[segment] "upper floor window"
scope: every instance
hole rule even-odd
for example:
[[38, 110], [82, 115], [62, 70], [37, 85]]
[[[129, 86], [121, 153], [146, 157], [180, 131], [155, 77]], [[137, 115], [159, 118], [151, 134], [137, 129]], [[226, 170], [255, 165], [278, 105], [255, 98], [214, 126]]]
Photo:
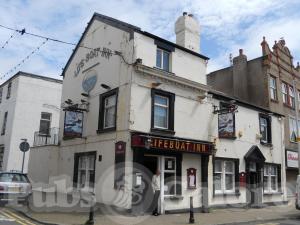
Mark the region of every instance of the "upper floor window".
[[98, 131], [113, 130], [117, 129], [116, 128], [117, 105], [118, 90], [119, 89], [115, 89], [100, 95], [100, 109], [99, 122]]
[[295, 97], [294, 88], [291, 86], [289, 86], [289, 106], [293, 108], [295, 108]]
[[40, 123], [39, 134], [44, 135], [49, 135], [51, 124], [51, 119], [52, 115], [51, 113], [43, 112], [42, 111], [41, 116]]
[[7, 91], [6, 99], [9, 99], [11, 95], [11, 91], [12, 83], [11, 82], [8, 84]]
[[298, 99], [297, 98], [298, 101], [298, 109], [300, 109], [300, 91], [298, 89], [297, 93], [298, 97], [297, 95]]
[[6, 126], [7, 122], [8, 112], [5, 112], [4, 116], [3, 121], [1, 132], [1, 135], [5, 135], [6, 130]]
[[2, 101], [3, 89], [1, 87], [0, 92], [0, 103], [2, 103]]
[[282, 83], [282, 92], [283, 102], [284, 104], [288, 104], [288, 93], [287, 84], [286, 83]]
[[170, 52], [159, 48], [157, 48], [156, 57], [156, 67], [162, 69], [166, 71], [169, 71], [170, 69]]
[[259, 118], [259, 122], [260, 128], [261, 139], [260, 139], [262, 144], [270, 144], [272, 142], [271, 137], [271, 120], [270, 116], [264, 115], [261, 114]]
[[276, 78], [272, 76], [270, 76], [270, 95], [271, 99], [276, 101], [278, 100], [277, 95], [277, 91]]
[[152, 117], [151, 121], [152, 125], [152, 129], [167, 130], [173, 131], [174, 129], [174, 103], [175, 95], [171, 93], [158, 90], [154, 89], [152, 89]]
[[295, 108], [295, 93], [294, 89], [291, 85], [285, 84], [287, 83], [282, 82], [282, 91], [283, 103], [288, 106], [292, 108]]
[[[297, 126], [297, 122], [295, 118], [291, 117], [289, 117], [289, 126], [290, 136], [290, 140], [291, 142], [295, 142], [297, 141], [297, 137], [299, 130], [298, 132]], [[299, 121], [298, 122], [299, 124]]]

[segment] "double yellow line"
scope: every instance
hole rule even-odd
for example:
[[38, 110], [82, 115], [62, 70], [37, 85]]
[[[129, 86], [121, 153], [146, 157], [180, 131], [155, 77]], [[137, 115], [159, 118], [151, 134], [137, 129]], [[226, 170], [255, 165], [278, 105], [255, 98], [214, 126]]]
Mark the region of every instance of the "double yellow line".
[[2, 208], [0, 211], [0, 215], [1, 214], [6, 217], [6, 218], [11, 219], [18, 223], [22, 225], [35, 225], [37, 224], [33, 223], [27, 219], [24, 218], [11, 211], [7, 209]]

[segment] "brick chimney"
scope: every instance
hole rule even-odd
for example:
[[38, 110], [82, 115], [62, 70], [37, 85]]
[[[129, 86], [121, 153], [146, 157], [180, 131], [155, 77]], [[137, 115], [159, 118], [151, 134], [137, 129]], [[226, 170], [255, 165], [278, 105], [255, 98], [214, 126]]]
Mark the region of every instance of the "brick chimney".
[[191, 14], [184, 12], [183, 15], [178, 18], [175, 24], [176, 42], [179, 45], [186, 48], [196, 52], [200, 54], [200, 27], [198, 22], [195, 17]]
[[248, 74], [247, 67], [247, 56], [243, 54], [243, 49], [241, 49], [239, 50], [239, 54], [238, 56], [233, 58], [233, 64], [232, 68], [233, 72], [233, 93], [235, 97], [245, 100], [248, 100], [248, 85], [247, 72]]

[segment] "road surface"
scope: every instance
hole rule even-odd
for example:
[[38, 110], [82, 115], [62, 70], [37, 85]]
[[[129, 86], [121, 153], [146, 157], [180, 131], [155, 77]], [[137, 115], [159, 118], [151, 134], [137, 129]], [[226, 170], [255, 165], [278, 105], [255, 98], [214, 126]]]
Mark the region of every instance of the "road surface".
[[39, 225], [38, 223], [34, 222], [18, 213], [13, 210], [6, 208], [0, 207], [0, 225]]

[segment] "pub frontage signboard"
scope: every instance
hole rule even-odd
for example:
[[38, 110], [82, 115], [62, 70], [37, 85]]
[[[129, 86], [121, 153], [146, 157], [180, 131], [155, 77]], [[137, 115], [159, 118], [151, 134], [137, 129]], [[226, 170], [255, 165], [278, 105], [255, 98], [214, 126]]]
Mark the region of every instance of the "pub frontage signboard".
[[154, 149], [162, 151], [183, 152], [189, 153], [206, 154], [212, 154], [214, 147], [213, 143], [209, 142], [189, 140], [185, 139], [169, 137], [163, 137], [144, 134], [139, 134], [133, 133], [131, 139], [131, 146], [134, 147], [149, 149]]

